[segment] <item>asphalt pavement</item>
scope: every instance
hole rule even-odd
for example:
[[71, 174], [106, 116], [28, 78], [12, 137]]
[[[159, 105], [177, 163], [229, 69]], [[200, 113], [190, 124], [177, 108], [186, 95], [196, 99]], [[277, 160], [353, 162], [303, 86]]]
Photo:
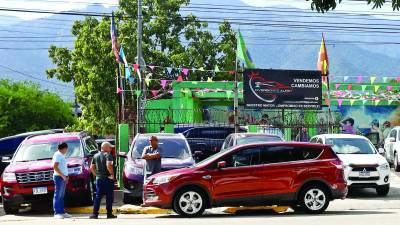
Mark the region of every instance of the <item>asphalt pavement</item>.
[[[295, 213], [290, 210], [284, 213], [278, 214], [268, 210], [244, 211], [234, 214], [228, 214], [223, 212], [224, 208], [219, 208], [208, 210], [205, 215], [199, 218], [181, 218], [174, 214], [153, 214], [147, 215], [119, 214], [118, 219], [114, 220], [100, 219], [102, 224], [130, 224], [135, 223], [139, 224], [164, 225], [174, 225], [181, 224], [190, 225], [205, 224], [209, 223], [214, 224], [223, 223], [231, 225], [254, 224], [272, 224], [276, 225], [283, 224], [299, 225], [306, 224], [315, 224], [354, 225], [363, 224], [398, 225], [400, 220], [400, 173], [393, 174], [391, 184], [391, 189], [389, 195], [385, 197], [378, 197], [374, 189], [364, 189], [351, 193], [346, 200], [337, 200], [332, 202], [326, 212], [321, 215], [310, 215]], [[4, 215], [1, 204], [0, 206], [0, 223], [6, 225], [43, 224], [50, 223], [54, 223], [54, 219], [51, 214], [51, 209], [36, 209], [33, 211], [25, 211], [16, 216], [10, 215]], [[89, 220], [87, 214], [74, 214], [72, 219], [57, 220], [57, 224], [69, 224], [74, 225], [77, 221], [81, 224], [98, 224], [100, 221]]]

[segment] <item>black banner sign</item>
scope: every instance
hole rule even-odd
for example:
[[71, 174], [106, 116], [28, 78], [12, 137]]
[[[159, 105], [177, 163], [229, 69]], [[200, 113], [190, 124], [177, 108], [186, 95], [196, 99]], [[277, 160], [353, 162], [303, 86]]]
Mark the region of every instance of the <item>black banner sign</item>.
[[308, 109], [320, 109], [322, 101], [322, 90], [321, 71], [288, 70], [256, 69], [246, 69], [244, 72], [244, 99], [245, 107], [252, 108], [275, 108]]

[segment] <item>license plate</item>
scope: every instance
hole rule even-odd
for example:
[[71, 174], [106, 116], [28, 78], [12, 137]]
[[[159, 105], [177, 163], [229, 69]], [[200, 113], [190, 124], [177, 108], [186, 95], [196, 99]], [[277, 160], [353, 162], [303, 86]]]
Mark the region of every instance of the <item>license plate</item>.
[[48, 193], [47, 187], [35, 187], [37, 188], [33, 188], [33, 195], [37, 195], [46, 194]]
[[359, 174], [360, 177], [370, 177], [370, 171], [360, 171]]

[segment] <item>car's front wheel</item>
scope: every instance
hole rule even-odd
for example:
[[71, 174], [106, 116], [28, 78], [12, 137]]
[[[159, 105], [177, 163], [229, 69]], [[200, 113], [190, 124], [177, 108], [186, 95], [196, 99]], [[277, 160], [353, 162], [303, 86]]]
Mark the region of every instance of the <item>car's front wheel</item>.
[[387, 196], [390, 190], [390, 185], [381, 185], [376, 188], [376, 193], [377, 191], [378, 196]]
[[5, 214], [9, 214], [13, 215], [18, 214], [19, 210], [19, 207], [11, 202], [4, 200], [3, 201], [3, 206]]
[[202, 215], [206, 207], [206, 198], [202, 191], [198, 189], [194, 188], [188, 188], [178, 192], [175, 196], [173, 202], [173, 208], [179, 215], [187, 217], [194, 217]]
[[323, 213], [329, 205], [330, 200], [329, 198], [328, 191], [323, 187], [319, 185], [308, 185], [301, 190], [299, 197], [299, 204], [302, 210], [307, 213], [316, 214]]

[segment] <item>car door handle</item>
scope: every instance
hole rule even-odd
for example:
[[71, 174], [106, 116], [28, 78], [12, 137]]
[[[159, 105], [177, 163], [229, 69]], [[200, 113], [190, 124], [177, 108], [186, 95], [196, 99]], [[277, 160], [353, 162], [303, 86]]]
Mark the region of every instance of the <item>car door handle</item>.
[[210, 175], [206, 175], [202, 177], [203, 179], [208, 180], [212, 178], [212, 176]]

